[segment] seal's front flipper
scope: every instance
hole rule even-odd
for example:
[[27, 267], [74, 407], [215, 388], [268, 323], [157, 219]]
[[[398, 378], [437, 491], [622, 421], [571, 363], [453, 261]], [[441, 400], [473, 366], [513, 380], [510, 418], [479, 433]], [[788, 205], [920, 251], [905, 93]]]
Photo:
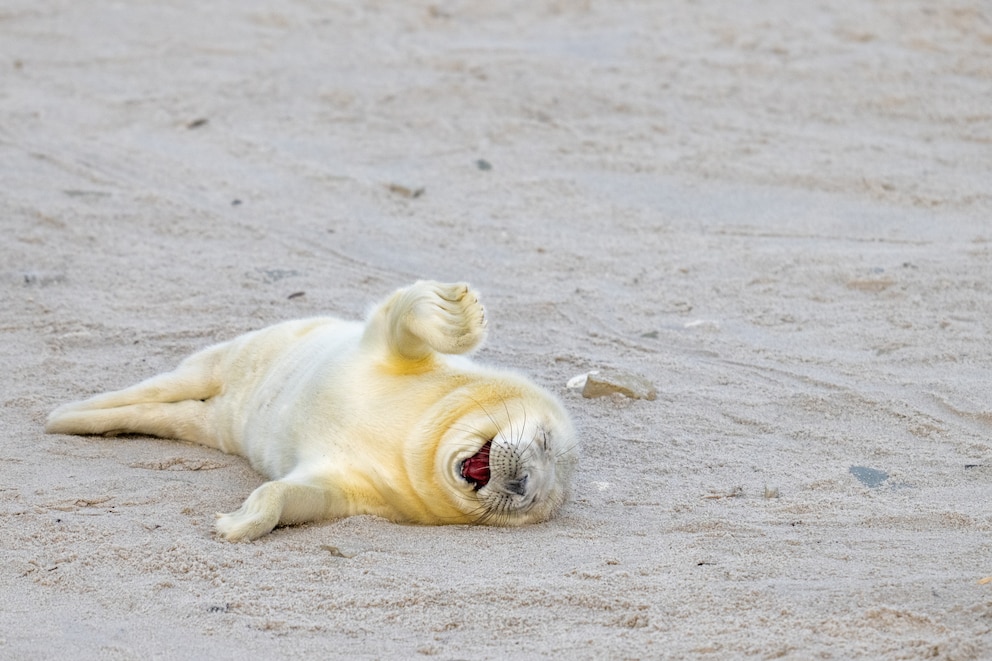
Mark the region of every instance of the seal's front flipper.
[[369, 321], [363, 341], [367, 343], [384, 344], [391, 355], [403, 359], [414, 361], [426, 359], [434, 352], [445, 354], [465, 354], [477, 349], [485, 340], [487, 326], [484, 309], [475, 290], [463, 283], [448, 284], [431, 281], [419, 281], [409, 287], [397, 291], [384, 303], [374, 311]]
[[328, 491], [319, 487], [282, 480], [266, 482], [256, 489], [238, 510], [224, 514], [218, 514], [215, 529], [220, 536], [229, 541], [250, 541], [265, 535], [278, 525], [289, 525], [330, 518], [332, 509], [332, 497]]

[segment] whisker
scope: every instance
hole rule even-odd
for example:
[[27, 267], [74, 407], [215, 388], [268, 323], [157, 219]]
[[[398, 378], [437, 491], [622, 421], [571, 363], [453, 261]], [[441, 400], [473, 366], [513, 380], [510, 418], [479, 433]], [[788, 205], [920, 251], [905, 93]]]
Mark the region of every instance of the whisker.
[[466, 426], [452, 425], [450, 428], [485, 440], [489, 440], [485, 434], [481, 430], [474, 428]]
[[523, 435], [526, 431], [527, 419], [527, 407], [523, 405], [523, 420], [521, 428], [521, 433], [520, 431], [521, 436], [519, 440], [523, 440]]
[[500, 401], [503, 406], [505, 412], [507, 417], [507, 425], [509, 429], [509, 438], [514, 441], [514, 432], [512, 422], [512, 417], [510, 414], [505, 398], [500, 395]]
[[500, 425], [486, 408], [479, 402], [474, 398], [470, 398], [474, 403], [478, 405], [481, 410], [482, 410], [492, 423], [496, 429], [496, 430], [500, 430]]

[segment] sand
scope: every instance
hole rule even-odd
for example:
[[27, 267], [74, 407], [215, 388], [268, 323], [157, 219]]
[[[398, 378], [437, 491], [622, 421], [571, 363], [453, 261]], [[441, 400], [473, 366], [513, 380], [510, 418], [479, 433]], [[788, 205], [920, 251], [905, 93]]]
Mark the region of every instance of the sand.
[[[0, 9], [0, 432], [0, 659], [489, 658], [992, 658], [992, 562], [992, 182], [992, 17], [983, 3], [879, 0], [865, 3], [564, 1], [514, 2], [44, 2], [9, 0]], [[57, 405], [165, 371], [198, 348], [280, 320], [320, 314], [360, 317], [370, 303], [419, 277], [469, 281], [484, 293], [492, 333], [478, 360], [518, 369], [561, 396], [580, 429], [585, 449], [572, 500], [553, 522], [521, 529], [408, 527], [367, 516], [282, 529], [254, 543], [226, 544], [212, 535], [213, 512], [232, 510], [262, 479], [240, 458], [169, 440], [45, 435], [44, 416]], [[654, 384], [657, 399], [583, 398], [567, 381], [592, 369], [625, 370]]]

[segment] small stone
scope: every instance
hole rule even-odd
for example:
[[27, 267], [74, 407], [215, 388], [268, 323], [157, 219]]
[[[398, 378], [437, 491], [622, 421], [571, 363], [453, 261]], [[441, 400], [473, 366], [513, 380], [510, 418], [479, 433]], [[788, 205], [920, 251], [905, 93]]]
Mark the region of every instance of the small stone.
[[26, 286], [34, 286], [45, 287], [55, 285], [63, 285], [66, 281], [66, 275], [60, 272], [38, 271], [28, 271], [12, 274], [14, 280], [19, 281]]
[[389, 191], [400, 196], [412, 199], [418, 198], [424, 194], [426, 189], [422, 186], [412, 186], [396, 183], [391, 183], [387, 185]]
[[587, 375], [582, 391], [582, 397], [591, 398], [606, 396], [617, 393], [633, 399], [655, 400], [657, 393], [650, 381], [636, 374], [618, 370], [605, 369], [591, 372]]
[[880, 486], [889, 478], [888, 474], [884, 471], [863, 466], [851, 466], [848, 471], [864, 485], [869, 488], [876, 488]]

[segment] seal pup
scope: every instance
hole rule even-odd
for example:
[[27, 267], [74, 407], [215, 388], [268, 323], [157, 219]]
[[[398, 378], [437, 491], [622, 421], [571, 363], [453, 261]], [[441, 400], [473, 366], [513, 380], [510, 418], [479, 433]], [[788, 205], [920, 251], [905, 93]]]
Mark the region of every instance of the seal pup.
[[174, 371], [152, 377], [131, 387], [62, 406], [51, 413], [45, 426], [48, 433], [107, 434], [135, 433], [190, 441], [246, 457], [254, 469], [268, 478], [236, 511], [217, 515], [216, 532], [230, 541], [258, 539], [278, 526], [368, 513], [401, 523], [519, 525], [547, 520], [563, 504], [578, 455], [577, 439], [566, 412], [555, 397], [518, 374], [478, 365], [465, 356], [485, 340], [487, 322], [476, 292], [467, 285], [420, 281], [398, 290], [374, 308], [364, 323], [323, 317], [284, 322], [208, 348], [187, 358]]

